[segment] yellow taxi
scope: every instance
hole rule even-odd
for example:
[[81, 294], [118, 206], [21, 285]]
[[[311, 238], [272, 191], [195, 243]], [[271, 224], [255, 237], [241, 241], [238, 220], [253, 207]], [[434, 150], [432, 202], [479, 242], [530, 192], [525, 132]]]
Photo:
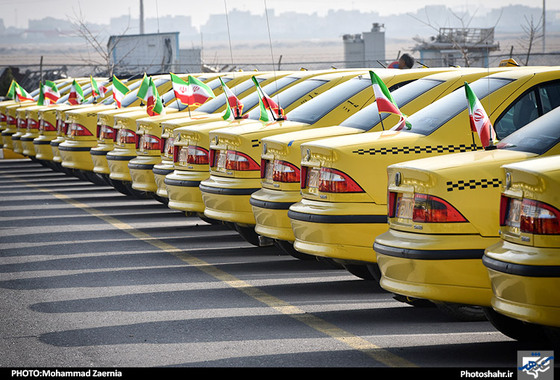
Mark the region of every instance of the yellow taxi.
[[[210, 177], [202, 181], [199, 186], [205, 207], [204, 212], [205, 216], [211, 219], [232, 223], [244, 238], [253, 244], [258, 244], [259, 241], [270, 243], [267, 239], [260, 238], [254, 231], [255, 220], [249, 200], [252, 193], [261, 188], [261, 139], [277, 134], [336, 125], [365, 107], [374, 101], [371, 79], [368, 73], [352, 79], [307, 102], [289, 113], [287, 119], [264, 123], [257, 122], [246, 125], [224, 128], [210, 132], [210, 154], [214, 159], [210, 164]], [[380, 69], [377, 73], [389, 88], [402, 85], [433, 73], [432, 69], [397, 70], [389, 69]]]
[[[196, 129], [205, 128], [204, 125], [209, 125], [216, 129], [221, 126], [225, 127], [230, 125], [230, 120], [223, 120], [223, 115], [215, 113], [204, 117], [194, 117], [190, 119], [178, 120], [162, 123], [162, 132], [167, 138], [167, 149], [165, 146], [159, 161], [152, 169], [152, 177], [145, 176], [154, 182], [149, 185], [155, 189], [156, 197], [167, 203], [168, 199], [166, 186], [164, 182], [166, 175], [173, 172], [173, 131], [178, 128], [183, 128]], [[267, 94], [277, 95], [294, 88], [300, 89], [309, 87], [308, 80], [318, 76], [325, 72], [324, 70], [316, 71], [312, 71], [302, 70], [280, 77], [275, 81], [265, 85], [264, 90]], [[258, 93], [254, 92], [242, 99], [243, 107], [245, 114], [241, 120], [255, 120], [250, 118], [251, 110], [255, 110], [259, 102]], [[203, 154], [208, 151], [208, 146], [203, 150], [194, 149], [198, 152]], [[305, 83], [302, 87], [301, 83]]]
[[[489, 275], [493, 293], [491, 303], [492, 308], [486, 309], [488, 318], [498, 330], [515, 339], [522, 340], [530, 340], [542, 330], [557, 343], [560, 336], [560, 295], [557, 291], [560, 287], [560, 156], [553, 156], [503, 165], [505, 182], [502, 189], [499, 219], [501, 240], [486, 249], [482, 259]], [[558, 119], [560, 112], [553, 111], [555, 115], [541, 122], [549, 122], [549, 127], [558, 137]]]
[[[299, 252], [332, 259], [342, 264], [351, 272], [365, 278], [372, 278], [367, 269], [368, 264], [375, 271], [377, 258], [372, 249], [375, 238], [388, 229], [387, 218], [387, 165], [420, 158], [482, 149], [478, 135], [473, 134], [470, 126], [465, 89], [461, 88], [427, 106], [408, 117], [411, 128], [398, 131], [392, 130], [362, 134], [358, 137], [353, 135], [322, 139], [302, 144], [302, 169], [301, 182], [302, 200], [290, 207], [288, 212], [295, 238], [294, 247]], [[522, 115], [516, 115], [526, 95], [557, 81], [560, 68], [538, 68], [517, 68], [490, 75], [472, 82], [470, 86], [481, 101], [496, 129], [499, 138], [505, 137], [537, 116], [522, 111]]]
[[[106, 157], [110, 173], [109, 178], [114, 182], [118, 181], [119, 186], [125, 186], [132, 195], [139, 197], [145, 198], [153, 196], [144, 191], [138, 190], [132, 188], [132, 178], [128, 165], [129, 161], [136, 157], [137, 129], [137, 120], [147, 116], [145, 111], [137, 111], [129, 113], [115, 116], [115, 122], [114, 127], [116, 135], [116, 139], [112, 150], [107, 153]], [[189, 118], [192, 116], [199, 116], [222, 111], [225, 107], [225, 101], [222, 94], [208, 101], [202, 106], [192, 110], [191, 107], [179, 109], [175, 101], [166, 108], [167, 115], [152, 116], [162, 121], [172, 118]], [[246, 92], [252, 92], [252, 90], [246, 83], [247, 79], [236, 86], [233, 90], [244, 95]], [[268, 78], [267, 80], [273, 80], [275, 73], [259, 73], [258, 76]], [[246, 73], [236, 73], [235, 75], [241, 77], [246, 77]], [[279, 73], [276, 75], [284, 75], [288, 73]], [[169, 113], [176, 113], [177, 115], [169, 115]]]
[[[560, 115], [560, 108], [551, 109], [560, 105], [560, 81], [554, 86], [536, 88], [534, 94], [525, 94], [534, 99], [535, 113], [549, 112], [507, 136], [493, 149], [447, 155], [443, 161], [439, 156], [400, 163], [388, 167], [388, 212], [389, 230], [376, 238], [374, 246], [380, 271], [382, 275], [380, 284], [384, 289], [400, 295], [431, 300], [443, 309], [457, 315], [477, 313], [482, 316], [482, 308], [464, 307], [472, 305], [489, 307], [492, 293], [487, 272], [481, 261], [485, 248], [499, 241], [499, 211], [501, 187], [504, 182], [501, 165], [540, 157], [560, 154], [560, 130], [555, 123]], [[523, 99], [512, 106], [521, 107]], [[539, 92], [538, 100], [532, 96]]]
[[[136, 158], [132, 159], [128, 165], [132, 180], [132, 188], [150, 193], [157, 199], [165, 203], [168, 199], [157, 194], [157, 186], [153, 171], [154, 165], [161, 163], [163, 150], [167, 141], [162, 140], [162, 135], [165, 131], [168, 137], [172, 129], [180, 125], [186, 125], [208, 123], [214, 120], [222, 120], [222, 116], [218, 111], [206, 114], [199, 114], [190, 116], [185, 115], [181, 118], [168, 120], [156, 120], [152, 118], [145, 118], [137, 121], [137, 134], [140, 140]], [[316, 75], [314, 72], [300, 71], [288, 74], [287, 72], [278, 74], [276, 80], [266, 85], [274, 91], [282, 91], [309, 77]], [[257, 92], [253, 92], [242, 99], [244, 111], [252, 109], [258, 104]], [[214, 93], [221, 98], [216, 105], [222, 101], [225, 106], [225, 99], [221, 95], [223, 91], [220, 80], [218, 78], [214, 83]], [[167, 151], [171, 146], [171, 140], [167, 145]], [[263, 76], [261, 80], [267, 79]]]
[[[209, 174], [208, 152], [210, 143], [209, 138], [210, 131], [235, 125], [237, 126], [255, 122], [260, 116], [260, 109], [255, 108], [248, 113], [246, 118], [231, 121], [218, 121], [202, 124], [195, 124], [187, 126], [173, 126], [174, 151], [167, 151], [165, 161], [153, 168], [160, 196], [168, 197], [169, 207], [187, 212], [194, 213], [203, 218], [204, 205], [199, 188], [200, 181], [208, 178]], [[336, 72], [322, 73], [297, 84], [275, 95], [275, 99], [284, 107], [285, 112], [289, 112], [319, 95], [340, 84], [356, 76], [358, 72], [353, 70], [348, 72], [336, 70]], [[263, 91], [267, 92], [268, 88], [264, 87]]]
[[[298, 254], [293, 248], [294, 237], [288, 213], [289, 206], [301, 200], [300, 189], [300, 166], [301, 156], [300, 147], [302, 143], [323, 138], [344, 135], [356, 134], [373, 131], [379, 131], [398, 122], [398, 116], [386, 113], [379, 114], [376, 101], [367, 107], [345, 120], [339, 125], [275, 135], [262, 139], [263, 151], [260, 158], [263, 166], [261, 173], [261, 189], [252, 194], [250, 200], [256, 223], [255, 233], [275, 240], [277, 244], [290, 254]], [[392, 97], [403, 113], [409, 115], [462, 86], [466, 82], [470, 82], [503, 69], [469, 68], [467, 69], [456, 69], [423, 77], [392, 92]]]

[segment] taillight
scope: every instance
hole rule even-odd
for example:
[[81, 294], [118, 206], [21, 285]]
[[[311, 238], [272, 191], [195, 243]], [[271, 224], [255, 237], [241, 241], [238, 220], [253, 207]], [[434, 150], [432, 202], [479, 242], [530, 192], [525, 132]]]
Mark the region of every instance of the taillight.
[[39, 122], [39, 130], [48, 131], [56, 131], [56, 127], [54, 126], [49, 122], [43, 119]]
[[174, 146], [174, 138], [172, 137], [168, 137], [170, 138], [166, 138], [164, 143], [162, 147], [161, 153], [166, 157], [169, 158], [173, 156]]
[[186, 148], [186, 155], [187, 163], [192, 164], [209, 164], [209, 154], [208, 150], [198, 146], [189, 145], [187, 147], [183, 147], [182, 151]]
[[34, 129], [38, 129], [39, 124], [37, 120], [33, 119], [28, 119], [27, 122], [27, 129], [29, 130]]
[[6, 114], [2, 113], [0, 113], [0, 122], [6, 122], [7, 120]]
[[100, 125], [99, 129], [98, 138], [104, 140], [114, 140], [115, 138], [115, 129], [107, 125]]
[[504, 218], [501, 222], [501, 225], [511, 226], [509, 227], [519, 228], [520, 232], [533, 234], [546, 235], [556, 235], [560, 234], [560, 210], [550, 205], [543, 202], [527, 199], [521, 200], [502, 196], [500, 215]]
[[337, 193], [352, 193], [365, 192], [351, 177], [341, 171], [335, 169], [322, 167], [320, 170], [319, 176], [318, 189], [320, 192]]
[[27, 119], [17, 118], [17, 128], [24, 129], [28, 128], [27, 127]]
[[159, 137], [152, 135], [146, 134], [148, 135], [144, 135], [140, 136], [139, 143], [139, 149], [144, 151], [147, 150], [156, 150], [161, 151], [161, 140]]
[[16, 120], [15, 118], [11, 116], [7, 116], [7, 125], [16, 125]]
[[387, 202], [388, 206], [388, 217], [391, 218], [395, 217], [396, 213], [395, 214], [396, 208], [397, 193], [393, 192], [388, 192]]
[[271, 168], [267, 168], [267, 171], [272, 168], [272, 180], [276, 182], [280, 182], [291, 183], [300, 182], [300, 169], [294, 165], [288, 162], [281, 160], [275, 160], [267, 164], [271, 166]]
[[248, 155], [244, 153], [236, 151], [228, 150], [224, 150], [212, 151], [211, 149], [210, 153], [209, 162], [212, 163], [212, 166], [216, 166], [220, 169], [223, 169], [239, 171], [260, 171], [260, 165]]
[[76, 123], [71, 123], [69, 128], [68, 135], [71, 136], [93, 136], [93, 135], [87, 128], [80, 124]]
[[119, 143], [124, 144], [136, 144], [136, 134], [134, 131], [127, 129], [119, 129], [118, 133], [116, 138]]
[[416, 222], [431, 223], [466, 222], [466, 219], [452, 206], [447, 202], [440, 198], [425, 194], [414, 194], [414, 202], [412, 219]]

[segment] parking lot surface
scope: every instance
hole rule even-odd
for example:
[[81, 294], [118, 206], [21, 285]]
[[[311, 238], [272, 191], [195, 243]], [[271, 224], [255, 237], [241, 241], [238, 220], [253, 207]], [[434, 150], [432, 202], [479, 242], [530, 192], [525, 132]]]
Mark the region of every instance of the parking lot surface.
[[420, 368], [449, 367], [460, 369], [506, 368], [516, 371], [517, 351], [536, 349], [510, 339], [494, 329], [488, 321], [464, 322], [455, 320], [433, 307], [414, 307], [398, 301], [371, 281], [363, 280], [323, 262], [293, 258], [274, 247], [255, 247], [245, 242], [237, 233], [222, 225], [211, 225], [195, 217], [188, 217], [155, 200], [127, 197], [108, 186], [96, 185], [42, 166], [29, 160], [0, 160], [0, 236], [1, 348], [0, 363], [2, 367], [336, 367]]

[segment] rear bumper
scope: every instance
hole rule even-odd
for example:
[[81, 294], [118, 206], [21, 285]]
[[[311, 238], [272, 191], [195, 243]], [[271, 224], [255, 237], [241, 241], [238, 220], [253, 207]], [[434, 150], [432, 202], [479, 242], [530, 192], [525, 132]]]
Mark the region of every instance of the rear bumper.
[[560, 295], [557, 291], [560, 287], [560, 248], [543, 248], [519, 245], [505, 241], [501, 241], [487, 248], [482, 260], [488, 271], [493, 290], [492, 307], [497, 311], [513, 318], [532, 323], [548, 326], [560, 327]]
[[291, 191], [278, 191], [266, 188], [262, 188], [251, 195], [250, 200], [256, 224], [255, 231], [260, 235], [279, 240], [294, 242], [295, 238], [293, 233], [288, 211], [291, 205], [300, 201], [301, 197], [299, 192]]
[[417, 234], [390, 229], [385, 233], [378, 236], [374, 244], [378, 264], [382, 274], [381, 286], [391, 292], [407, 296], [445, 302], [484, 306], [490, 306], [492, 295], [489, 277], [482, 263], [482, 257], [485, 247], [496, 242], [499, 238], [484, 238], [478, 235], [441, 235]]
[[197, 212], [203, 213], [205, 208], [201, 192], [199, 188], [200, 183], [209, 177], [208, 172], [198, 172], [190, 171], [176, 170], [164, 177], [164, 183], [167, 190], [168, 203], [168, 207], [184, 211]]

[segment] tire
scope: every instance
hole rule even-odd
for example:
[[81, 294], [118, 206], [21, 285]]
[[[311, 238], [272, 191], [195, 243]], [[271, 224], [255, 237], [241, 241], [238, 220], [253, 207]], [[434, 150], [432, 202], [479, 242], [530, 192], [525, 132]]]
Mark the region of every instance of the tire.
[[497, 312], [491, 308], [483, 308], [487, 318], [498, 331], [509, 337], [521, 342], [547, 342], [548, 338], [544, 328], [538, 325], [524, 322]]
[[349, 272], [354, 275], [362, 279], [370, 281], [375, 279], [368, 269], [367, 265], [355, 264], [343, 264], [344, 268]]
[[473, 305], [468, 305], [458, 304], [443, 302], [435, 302], [436, 306], [443, 312], [448, 315], [460, 321], [483, 321], [488, 320], [482, 307]]
[[235, 229], [243, 238], [245, 240], [251, 244], [258, 247], [260, 246], [259, 241], [258, 234], [255, 232], [254, 227], [245, 226], [237, 224], [235, 224], [234, 223]]
[[275, 240], [274, 242], [277, 247], [282, 251], [287, 254], [297, 259], [307, 261], [312, 260], [316, 260], [316, 256], [303, 253], [302, 253], [298, 251], [293, 247], [293, 243], [288, 241], [279, 240]]

